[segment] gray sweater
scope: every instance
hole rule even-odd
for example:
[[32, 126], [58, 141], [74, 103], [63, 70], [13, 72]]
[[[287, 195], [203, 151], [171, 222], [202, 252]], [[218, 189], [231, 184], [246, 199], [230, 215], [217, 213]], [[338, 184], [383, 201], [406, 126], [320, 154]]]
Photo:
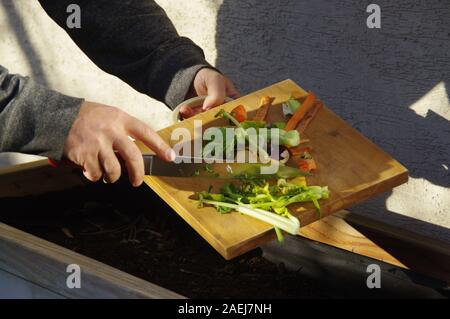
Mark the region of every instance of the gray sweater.
[[[190, 40], [179, 36], [174, 27], [161, 7], [151, 0], [40, 0], [41, 5], [52, 19], [68, 32], [70, 36], [95, 64], [105, 71], [118, 77], [139, 91], [163, 102], [172, 108], [184, 99], [197, 72], [203, 67], [211, 67], [206, 61], [202, 50]], [[13, 151], [47, 156], [56, 159], [61, 159], [65, 141], [83, 99], [67, 96], [43, 87], [29, 78], [14, 74], [9, 74], [7, 69], [0, 65], [0, 152]], [[67, 5], [77, 3], [81, 9], [81, 29], [68, 29], [65, 21], [69, 15], [66, 11]]]

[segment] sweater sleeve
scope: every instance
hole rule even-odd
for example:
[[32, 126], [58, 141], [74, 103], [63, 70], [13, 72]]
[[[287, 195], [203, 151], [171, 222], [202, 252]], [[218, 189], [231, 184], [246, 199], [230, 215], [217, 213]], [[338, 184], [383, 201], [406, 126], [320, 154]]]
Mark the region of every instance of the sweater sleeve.
[[[202, 49], [189, 39], [180, 36], [162, 8], [153, 0], [39, 0], [42, 6], [50, 17], [69, 34], [74, 41], [87, 55], [98, 66], [105, 71], [118, 77], [140, 92], [162, 101], [172, 108], [182, 101], [185, 97], [197, 72], [204, 67], [212, 68], [205, 59]], [[80, 28], [68, 28], [67, 20], [73, 18], [67, 9], [70, 4], [78, 5], [80, 12]]]
[[83, 100], [78, 98], [67, 96], [48, 89], [36, 83], [29, 78], [14, 74], [10, 74], [6, 68], [0, 66], [0, 152], [18, 152], [41, 155], [57, 159], [62, 157], [65, 141]]

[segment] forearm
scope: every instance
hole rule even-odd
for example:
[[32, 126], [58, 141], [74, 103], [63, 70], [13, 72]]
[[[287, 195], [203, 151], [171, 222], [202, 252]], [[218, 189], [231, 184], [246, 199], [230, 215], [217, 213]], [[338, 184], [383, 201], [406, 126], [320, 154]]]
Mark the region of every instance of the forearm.
[[74, 120], [78, 113], [79, 108], [83, 100], [78, 98], [70, 97], [48, 89], [36, 83], [27, 77], [8, 73], [8, 70], [0, 66], [0, 152], [10, 151], [41, 155], [59, 159], [62, 155], [65, 141]]
[[[172, 108], [184, 99], [198, 70], [209, 65], [204, 58], [203, 51], [189, 39], [179, 36], [162, 8], [151, 0], [57, 0], [39, 0], [46, 11], [61, 27], [65, 29], [81, 49], [101, 68], [107, 72], [116, 75], [137, 90], [164, 102]], [[81, 9], [81, 29], [69, 29], [66, 25], [67, 14], [66, 9], [71, 2], [79, 5]]]

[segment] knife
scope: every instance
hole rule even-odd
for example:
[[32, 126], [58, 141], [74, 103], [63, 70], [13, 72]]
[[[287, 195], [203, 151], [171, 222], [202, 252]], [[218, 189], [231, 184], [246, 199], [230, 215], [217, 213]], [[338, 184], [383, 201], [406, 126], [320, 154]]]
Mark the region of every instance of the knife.
[[[208, 158], [185, 156], [177, 156], [174, 162], [167, 162], [159, 158], [153, 154], [143, 154], [144, 166], [145, 175], [168, 177], [201, 178], [222, 179], [235, 179], [239, 178], [256, 179], [291, 178], [302, 176], [310, 176], [311, 174], [292, 167], [286, 166], [280, 163], [277, 171], [272, 174], [261, 174], [262, 167], [267, 167], [271, 164], [251, 163], [219, 163], [212, 158]], [[82, 169], [81, 167], [68, 160], [62, 160], [58, 161], [51, 159], [47, 159], [52, 167], [57, 167], [61, 164], [70, 165]]]
[[193, 177], [206, 178], [235, 179], [240, 177], [251, 178], [262, 178], [266, 179], [277, 178], [292, 178], [300, 176], [309, 176], [310, 174], [293, 167], [286, 166], [280, 163], [277, 171], [272, 174], [261, 174], [261, 168], [270, 166], [269, 164], [253, 163], [219, 163], [210, 158], [206, 158], [186, 156], [178, 156], [174, 162], [167, 162], [152, 154], [143, 154], [145, 175], [172, 177], [176, 177], [195, 178]]

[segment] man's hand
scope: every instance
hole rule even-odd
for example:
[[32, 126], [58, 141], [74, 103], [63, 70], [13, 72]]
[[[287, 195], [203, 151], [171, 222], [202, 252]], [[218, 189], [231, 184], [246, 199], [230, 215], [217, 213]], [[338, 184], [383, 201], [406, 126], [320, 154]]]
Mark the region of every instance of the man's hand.
[[92, 181], [97, 181], [102, 178], [107, 182], [112, 183], [118, 180], [121, 174], [121, 166], [115, 151], [125, 163], [131, 184], [136, 187], [142, 184], [144, 175], [144, 166], [142, 154], [136, 145], [127, 137], [130, 136], [141, 141], [156, 153], [159, 157], [168, 161], [173, 161], [175, 157], [174, 151], [163, 141], [159, 135], [142, 122], [117, 108], [91, 102], [84, 102], [72, 126], [65, 144], [64, 151], [65, 157], [83, 168], [85, 177]]
[[202, 68], [196, 75], [193, 82], [191, 90], [187, 98], [204, 95], [207, 97], [202, 106], [194, 108], [187, 106], [181, 106], [180, 113], [183, 118], [188, 118], [196, 114], [210, 109], [216, 106], [223, 104], [226, 96], [233, 98], [233, 99], [239, 97], [239, 93], [235, 88], [232, 82], [227, 78], [215, 70], [207, 68]]

